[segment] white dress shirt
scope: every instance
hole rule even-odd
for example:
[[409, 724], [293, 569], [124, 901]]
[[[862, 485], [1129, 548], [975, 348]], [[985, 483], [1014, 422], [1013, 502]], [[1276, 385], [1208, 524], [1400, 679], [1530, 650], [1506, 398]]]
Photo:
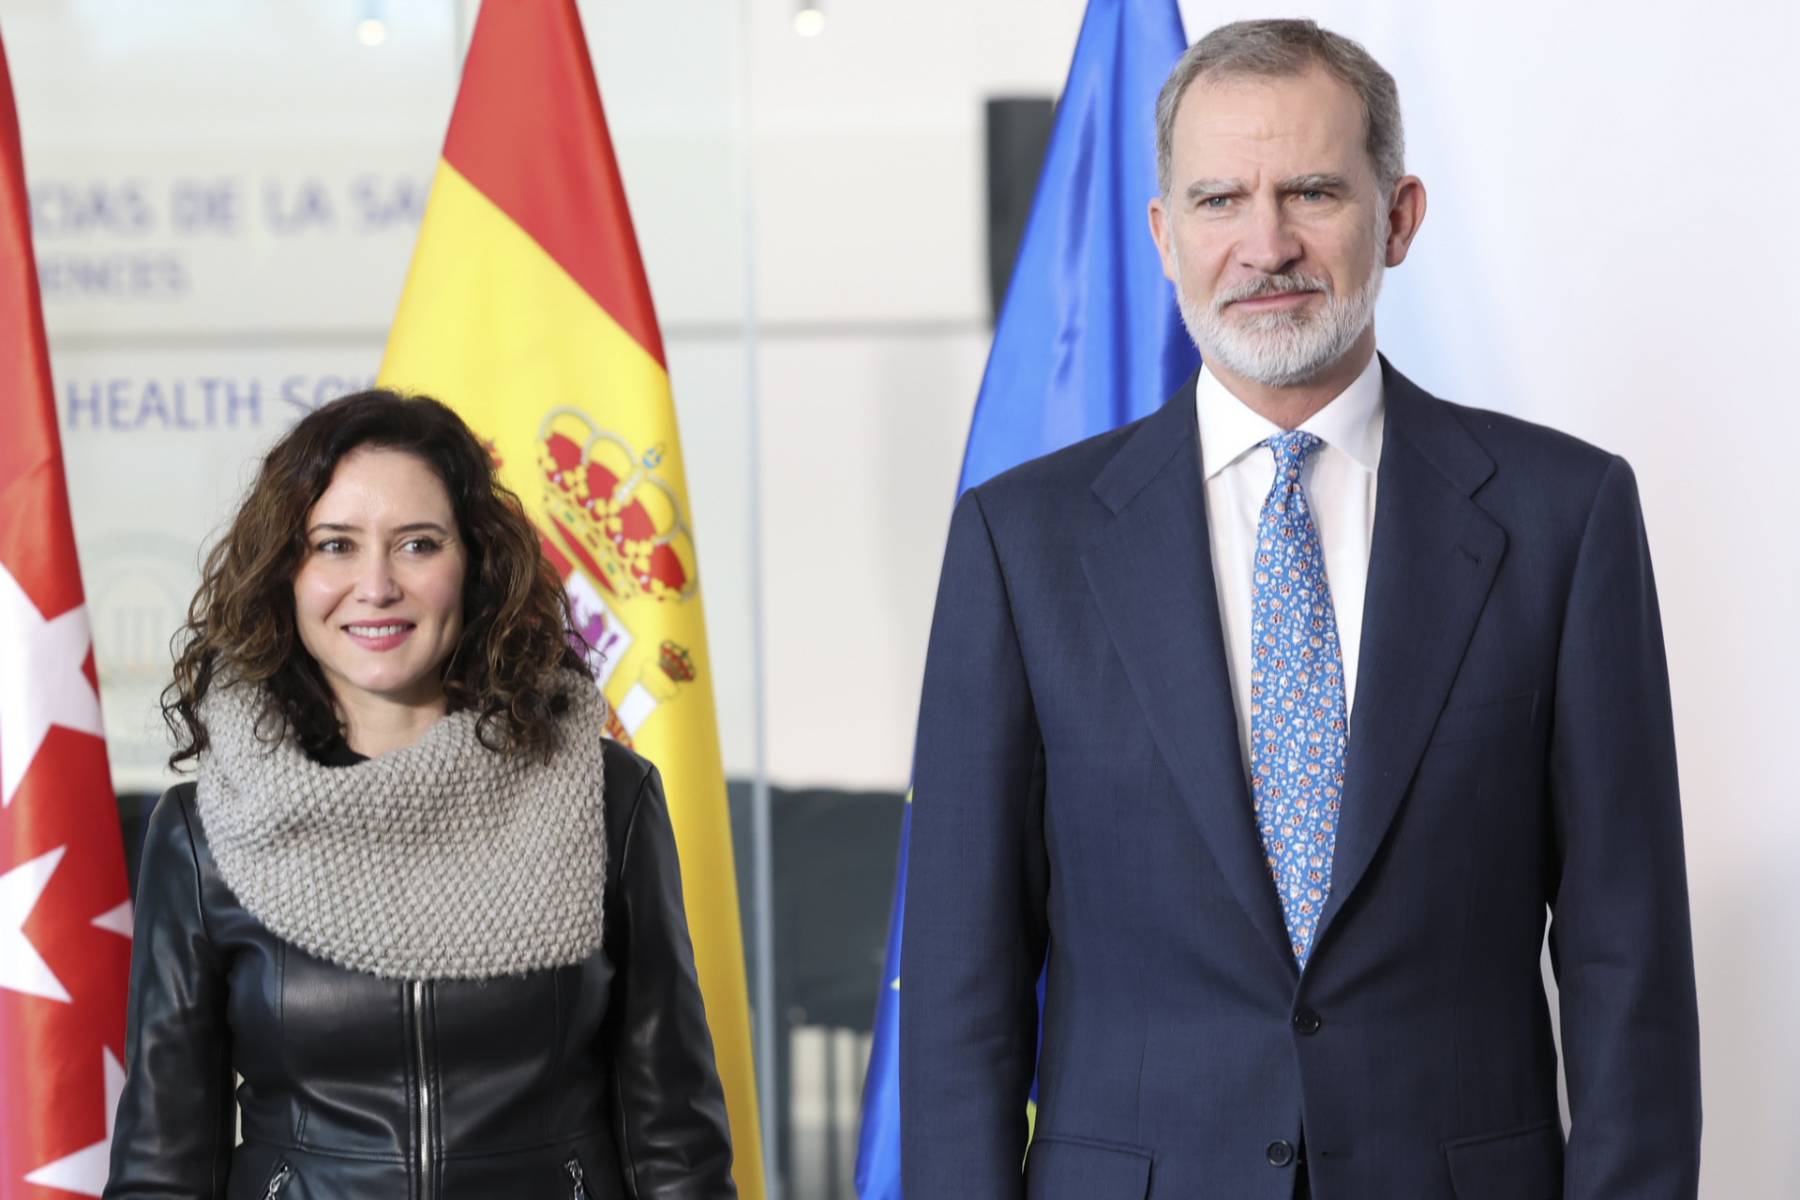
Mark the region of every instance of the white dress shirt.
[[[1201, 456], [1212, 561], [1244, 761], [1249, 765], [1252, 610], [1252, 561], [1261, 509], [1274, 480], [1274, 454], [1259, 444], [1283, 430], [1239, 401], [1210, 371], [1202, 367], [1196, 390]], [[1364, 371], [1342, 392], [1298, 428], [1318, 436], [1323, 444], [1309, 457], [1301, 478], [1320, 537], [1338, 630], [1346, 692], [1346, 717], [1352, 719], [1365, 594], [1376, 505], [1377, 473], [1383, 442], [1384, 407], [1379, 357], [1373, 356]]]

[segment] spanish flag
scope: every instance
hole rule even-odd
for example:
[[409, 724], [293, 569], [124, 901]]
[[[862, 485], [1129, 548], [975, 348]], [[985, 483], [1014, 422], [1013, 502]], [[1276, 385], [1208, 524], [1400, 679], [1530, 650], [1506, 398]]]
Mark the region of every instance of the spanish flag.
[[603, 656], [598, 665], [612, 710], [611, 733], [654, 761], [663, 773], [682, 864], [687, 916], [731, 1121], [739, 1194], [761, 1200], [764, 1180], [735, 872], [685, 469], [661, 337], [574, 0], [506, 0], [482, 5], [414, 257], [380, 374], [382, 385], [430, 394], [453, 406], [487, 444], [504, 482], [522, 499], [569, 590], [577, 622]]

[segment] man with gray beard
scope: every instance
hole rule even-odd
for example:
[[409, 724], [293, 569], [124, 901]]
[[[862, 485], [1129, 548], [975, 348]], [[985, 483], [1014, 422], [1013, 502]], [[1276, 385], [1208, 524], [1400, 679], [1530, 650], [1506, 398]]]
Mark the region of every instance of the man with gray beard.
[[[1154, 416], [1012, 470], [964, 495], [953, 517], [922, 695], [903, 958], [901, 1077], [904, 1190], [914, 1200], [1292, 1200], [1694, 1200], [1700, 1121], [1696, 1004], [1668, 682], [1652, 575], [1632, 472], [1620, 458], [1541, 427], [1427, 396], [1377, 354], [1374, 311], [1383, 271], [1403, 263], [1426, 210], [1424, 185], [1405, 171], [1395, 82], [1359, 45], [1304, 20], [1225, 25], [1189, 49], [1157, 105], [1160, 194], [1149, 202], [1150, 228], [1205, 366]], [[1547, 927], [1557, 977], [1570, 1126], [1558, 1117], [1558, 1052], [1539, 957]], [[1035, 1070], [1040, 1100], [1028, 1134], [1026, 1101]]]

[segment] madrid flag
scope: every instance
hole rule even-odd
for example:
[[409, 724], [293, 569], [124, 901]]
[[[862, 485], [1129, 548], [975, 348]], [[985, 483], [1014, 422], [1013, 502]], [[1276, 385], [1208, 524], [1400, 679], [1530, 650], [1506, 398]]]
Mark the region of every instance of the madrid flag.
[[131, 921], [119, 821], [102, 736], [95, 668], [70, 516], [29, 227], [19, 134], [4, 51], [0, 45], [0, 1196], [7, 1200], [45, 1200], [72, 1195], [100, 1196], [105, 1182], [113, 1111], [121, 1088]]
[[491, 0], [481, 8], [413, 261], [380, 375], [383, 385], [434, 395], [457, 410], [487, 444], [505, 483], [522, 499], [567, 587], [612, 708], [611, 733], [655, 761], [664, 778], [682, 866], [686, 911], [732, 1130], [739, 1195], [761, 1200], [764, 1177], [752, 1063], [737, 888], [685, 469], [661, 338], [574, 0]]

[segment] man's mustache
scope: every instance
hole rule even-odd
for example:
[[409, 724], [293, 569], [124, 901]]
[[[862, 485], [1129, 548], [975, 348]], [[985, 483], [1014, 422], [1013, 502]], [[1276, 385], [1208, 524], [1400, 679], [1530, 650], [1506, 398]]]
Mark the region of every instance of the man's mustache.
[[1235, 286], [1215, 296], [1213, 306], [1215, 312], [1235, 302], [1286, 293], [1311, 293], [1330, 294], [1330, 288], [1325, 280], [1296, 273], [1258, 277]]

